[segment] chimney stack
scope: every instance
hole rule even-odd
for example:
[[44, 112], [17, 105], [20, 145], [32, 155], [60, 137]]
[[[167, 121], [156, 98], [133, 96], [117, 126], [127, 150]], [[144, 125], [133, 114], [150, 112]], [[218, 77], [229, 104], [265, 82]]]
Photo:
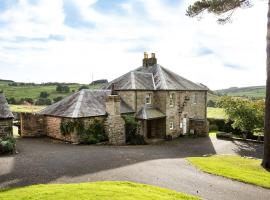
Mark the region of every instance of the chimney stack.
[[144, 52], [143, 66], [146, 67], [152, 66], [156, 64], [157, 64], [157, 60], [155, 56], [155, 53], [151, 53], [151, 58], [148, 58], [148, 56], [147, 52]]

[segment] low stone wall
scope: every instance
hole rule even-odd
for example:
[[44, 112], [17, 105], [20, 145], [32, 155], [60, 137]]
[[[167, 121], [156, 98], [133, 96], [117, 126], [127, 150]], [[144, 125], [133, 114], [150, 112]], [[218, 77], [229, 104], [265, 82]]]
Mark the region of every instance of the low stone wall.
[[3, 138], [8, 136], [12, 136], [13, 134], [13, 128], [12, 130], [13, 123], [13, 119], [1, 119], [0, 122], [0, 138]]
[[199, 119], [190, 119], [189, 122], [189, 127], [190, 133], [193, 129], [194, 133], [195, 134], [201, 136], [207, 136], [209, 131], [209, 127], [208, 122], [207, 120]]
[[44, 117], [41, 115], [40, 115], [33, 113], [20, 113], [20, 117], [21, 127], [20, 125], [21, 131], [21, 136], [24, 137], [37, 137], [44, 136], [46, 135], [44, 131]]

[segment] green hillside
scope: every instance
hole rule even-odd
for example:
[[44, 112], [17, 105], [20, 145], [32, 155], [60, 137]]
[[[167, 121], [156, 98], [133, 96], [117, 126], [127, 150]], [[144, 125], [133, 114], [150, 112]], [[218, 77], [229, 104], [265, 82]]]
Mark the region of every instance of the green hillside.
[[[74, 84], [76, 83], [70, 84], [66, 84], [70, 89], [71, 90], [67, 93], [59, 92], [56, 91], [57, 84], [51, 85], [44, 85], [40, 84], [34, 85], [23, 85], [13, 86], [8, 84], [11, 82], [4, 81], [0, 81], [0, 92], [1, 90], [5, 94], [6, 98], [12, 98], [12, 97], [18, 100], [22, 98], [31, 98], [35, 100], [38, 99], [41, 92], [46, 92], [49, 94], [48, 98], [52, 100], [57, 97], [64, 97], [69, 95], [77, 91], [83, 85], [81, 84]], [[95, 84], [97, 85], [86, 85], [91, 89], [98, 89], [103, 85], [99, 84]]]
[[254, 86], [250, 87], [241, 87], [243, 88], [234, 87], [226, 89], [218, 90], [214, 91], [217, 92], [219, 94], [231, 96], [243, 97], [256, 98], [265, 98], [265, 86]]

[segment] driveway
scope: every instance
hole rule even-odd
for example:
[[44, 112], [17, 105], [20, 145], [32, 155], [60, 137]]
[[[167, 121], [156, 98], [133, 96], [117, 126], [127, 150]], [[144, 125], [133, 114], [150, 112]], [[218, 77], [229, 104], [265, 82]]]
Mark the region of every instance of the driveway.
[[0, 157], [0, 188], [4, 188], [11, 187], [45, 183], [71, 183], [96, 181], [123, 180], [155, 185], [203, 197], [203, 198], [212, 200], [222, 199], [229, 200], [238, 199], [243, 200], [254, 199], [259, 200], [270, 199], [270, 190], [235, 181], [201, 172], [187, 162], [184, 157], [196, 156], [200, 156], [208, 154], [236, 154], [261, 158], [263, 149], [261, 144], [238, 142], [219, 140], [212, 138], [182, 138], [169, 142], [165, 142], [159, 145], [135, 146], [86, 146], [66, 144], [46, 138], [32, 139], [34, 138], [24, 139], [19, 138], [17, 143], [17, 147], [19, 154], [8, 156]]

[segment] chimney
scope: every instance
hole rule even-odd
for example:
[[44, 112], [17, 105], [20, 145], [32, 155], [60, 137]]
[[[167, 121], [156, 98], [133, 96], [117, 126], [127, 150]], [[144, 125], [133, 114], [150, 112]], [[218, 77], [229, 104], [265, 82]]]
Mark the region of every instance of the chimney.
[[117, 95], [117, 92], [115, 90], [115, 83], [112, 83], [111, 88], [111, 95]]
[[148, 55], [145, 51], [144, 53], [143, 66], [146, 67], [152, 66], [156, 64], [157, 64], [157, 60], [155, 56], [155, 53], [151, 53], [151, 58], [148, 58]]

